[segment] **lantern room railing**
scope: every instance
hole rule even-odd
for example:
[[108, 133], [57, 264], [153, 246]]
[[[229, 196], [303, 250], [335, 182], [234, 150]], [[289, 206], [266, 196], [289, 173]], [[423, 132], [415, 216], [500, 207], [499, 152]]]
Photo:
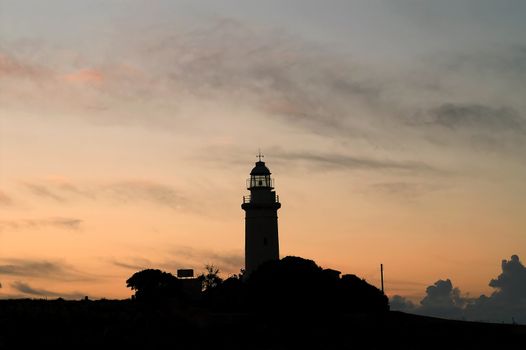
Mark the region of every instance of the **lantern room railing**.
[[[252, 203], [252, 197], [249, 195], [245, 195], [247, 196], [243, 196], [243, 204], [250, 203]], [[280, 203], [279, 200], [279, 195], [276, 195], [275, 199], [275, 203]]]

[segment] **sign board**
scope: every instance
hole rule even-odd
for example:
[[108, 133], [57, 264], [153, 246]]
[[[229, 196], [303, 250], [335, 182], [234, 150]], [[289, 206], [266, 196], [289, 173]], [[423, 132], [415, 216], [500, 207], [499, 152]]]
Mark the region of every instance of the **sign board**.
[[177, 272], [177, 277], [180, 278], [190, 278], [194, 277], [194, 273], [193, 269], [178, 269]]

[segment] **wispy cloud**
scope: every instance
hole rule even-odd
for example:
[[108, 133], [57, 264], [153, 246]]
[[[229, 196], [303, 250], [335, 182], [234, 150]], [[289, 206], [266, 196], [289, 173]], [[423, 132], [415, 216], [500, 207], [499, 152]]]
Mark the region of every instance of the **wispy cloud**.
[[14, 204], [14, 202], [12, 198], [4, 192], [2, 191], [0, 191], [0, 206], [10, 206]]
[[210, 250], [187, 247], [178, 247], [173, 249], [173, 255], [189, 261], [194, 264], [198, 264], [201, 268], [206, 264], [212, 264], [226, 271], [231, 271], [238, 272], [244, 265], [244, 258], [242, 254], [238, 252], [219, 252]]
[[56, 261], [20, 259], [0, 259], [0, 275], [4, 275], [22, 277], [42, 278], [45, 279], [71, 281], [79, 281], [92, 280], [93, 277], [76, 269], [73, 267], [65, 263]]
[[482, 130], [493, 133], [505, 131], [514, 132], [522, 134], [526, 133], [526, 119], [522, 118], [517, 111], [509, 107], [499, 107], [497, 108], [489, 106], [474, 104], [459, 104], [447, 103], [432, 109], [429, 112], [431, 119], [429, 123], [456, 130], [461, 129], [466, 129], [471, 131]]
[[[237, 20], [220, 18], [209, 25], [195, 30], [158, 31], [155, 37], [140, 35], [132, 41], [122, 40], [112, 59], [102, 64], [84, 66], [68, 71], [54, 67], [58, 62], [48, 63], [50, 79], [47, 75], [32, 87], [25, 86], [24, 91], [27, 95], [38, 92], [39, 96], [46, 95], [47, 91], [53, 91], [61, 96], [61, 106], [55, 98], [31, 100], [32, 104], [54, 104], [53, 108], [70, 108], [70, 102], [76, 102], [79, 109], [104, 108], [118, 108], [123, 103], [129, 104], [136, 99], [155, 101], [162, 100], [180, 100], [179, 107], [186, 100], [194, 98], [238, 104], [263, 112], [271, 117], [318, 132], [338, 132], [343, 127], [349, 132], [358, 126], [349, 110], [379, 104], [385, 81], [373, 78], [375, 70], [333, 53], [285, 33], [262, 28], [255, 29], [250, 25]], [[6, 54], [9, 59], [5, 65], [17, 75], [38, 65]], [[139, 122], [162, 126], [182, 118], [175, 108], [170, 118], [149, 116]], [[116, 122], [127, 124], [132, 119], [128, 114], [112, 113], [104, 116]], [[95, 84], [97, 89], [91, 90], [71, 88], [71, 84]], [[120, 57], [126, 57], [127, 66], [122, 68]], [[75, 62], [62, 62], [65, 67], [75, 66]], [[49, 89], [40, 89], [42, 84], [49, 85]], [[98, 121], [98, 116], [86, 117]], [[13, 69], [19, 66], [28, 67], [23, 69]], [[56, 61], [61, 62], [62, 58], [55, 57]]]
[[51, 291], [46, 289], [36, 288], [31, 286], [27, 283], [19, 281], [16, 281], [10, 284], [10, 286], [17, 291], [26, 295], [38, 297], [61, 297], [67, 299], [78, 299], [83, 297], [86, 293], [76, 292], [59, 292]]
[[456, 50], [445, 55], [435, 56], [433, 59], [433, 68], [437, 68], [443, 73], [447, 75], [460, 75], [458, 76], [471, 78], [463, 83], [471, 84], [475, 81], [483, 80], [487, 81], [488, 77], [493, 79], [494, 83], [499, 84], [506, 82], [506, 86], [499, 86], [499, 88], [504, 90], [513, 89], [523, 85], [526, 77], [526, 46], [524, 42], [520, 44], [494, 47], [493, 49], [472, 49]]
[[197, 272], [204, 270], [205, 264], [212, 264], [220, 269], [224, 273], [228, 274], [237, 273], [244, 265], [244, 258], [242, 254], [238, 252], [220, 252], [211, 250], [186, 247], [175, 247], [167, 250], [163, 257], [156, 260], [152, 260], [138, 257], [133, 257], [125, 259], [118, 259], [110, 260], [111, 265], [130, 270], [137, 271], [148, 268], [156, 268], [163, 269], [174, 272], [178, 269], [185, 268], [192, 268]]
[[34, 64], [28, 62], [9, 53], [0, 51], [0, 75], [7, 77], [13, 77], [18, 79], [23, 78], [40, 79], [45, 77], [49, 77], [50, 71], [44, 67]]
[[75, 231], [80, 229], [82, 224], [83, 220], [75, 218], [49, 218], [45, 219], [36, 219], [14, 220], [8, 220], [0, 221], [0, 232], [4, 231], [13, 230], [39, 229], [48, 228], [54, 228], [66, 230], [71, 230]]
[[[433, 136], [441, 145], [449, 143], [452, 133], [436, 133], [421, 127], [425, 125], [464, 131], [472, 128], [508, 130], [525, 130], [523, 114], [524, 110], [517, 93], [524, 84], [525, 48], [521, 46], [504, 47], [499, 50], [449, 52], [439, 55], [440, 59], [425, 59], [423, 65], [417, 57], [406, 66], [398, 63], [395, 70], [390, 62], [365, 62], [349, 53], [345, 54], [287, 33], [251, 25], [234, 19], [217, 18], [206, 25], [191, 29], [168, 27], [135, 34], [132, 40], [118, 38], [114, 53], [104, 62], [90, 65], [86, 57], [80, 65], [55, 57], [66, 69], [46, 68], [53, 73], [52, 86], [44, 89], [36, 85], [33, 93], [44, 97], [48, 91], [63, 91], [54, 108], [64, 108], [64, 101], [77, 103], [79, 108], [88, 111], [82, 118], [115, 124], [141, 123], [150, 127], [163, 128], [185, 122], [185, 104], [200, 105], [205, 100], [215, 106], [235, 105], [257, 112], [267, 118], [331, 139], [359, 139], [388, 150], [401, 140], [417, 147]], [[120, 109], [140, 100], [158, 107], [159, 102], [170, 110], [169, 116], [164, 113], [145, 116], [132, 113], [119, 113]], [[19, 74], [31, 68], [30, 60], [5, 52], [3, 68]], [[96, 84], [95, 90], [61, 85], [65, 83]], [[53, 98], [29, 99], [30, 103], [50, 104]], [[495, 82], [493, 91], [486, 91], [480, 87], [488, 80]], [[465, 136], [460, 132], [453, 147], [462, 147]], [[484, 135], [477, 135], [481, 142], [500, 143], [502, 139], [486, 140]], [[20, 102], [27, 109], [28, 99], [23, 97]], [[53, 61], [53, 52], [48, 52], [49, 61]], [[125, 57], [126, 67], [119, 63]], [[355, 167], [358, 161], [347, 162]]]
[[63, 77], [66, 81], [74, 83], [95, 84], [101, 83], [104, 79], [104, 74], [100, 70], [92, 68], [83, 68], [64, 75]]
[[161, 265], [166, 266], [162, 263], [157, 263], [153, 262], [149, 259], [138, 257], [129, 257], [131, 258], [111, 259], [110, 262], [111, 264], [120, 268], [137, 271], [146, 269], [151, 268], [160, 268]]
[[62, 202], [66, 200], [65, 199], [64, 197], [57, 194], [57, 191], [55, 191], [47, 186], [42, 184], [30, 183], [24, 183], [24, 185], [29, 192], [36, 196], [44, 198], [47, 198], [52, 199], [58, 202]]
[[74, 184], [68, 181], [62, 180], [49, 180], [51, 181], [28, 182], [22, 184], [32, 195], [45, 199], [49, 199], [61, 203], [65, 203], [78, 200], [98, 200], [122, 203], [149, 203], [173, 209], [180, 209], [188, 206], [188, 200], [183, 196], [181, 192], [168, 185], [144, 180], [130, 180], [107, 183], [95, 184]]
[[152, 203], [174, 209], [179, 209], [185, 204], [186, 200], [181, 193], [170, 186], [158, 183], [147, 181], [122, 181], [124, 182], [113, 183], [99, 187], [100, 193], [105, 194], [114, 199], [124, 202], [136, 201], [138, 200]]
[[347, 169], [348, 170], [366, 170], [389, 171], [395, 171], [421, 173], [443, 173], [442, 171], [424, 162], [416, 161], [398, 161], [386, 159], [376, 159], [371, 157], [355, 156], [338, 153], [317, 153], [304, 151], [288, 152], [277, 150], [273, 150], [273, 156], [277, 159], [289, 163], [304, 163], [317, 169], [322, 170]]
[[413, 198], [418, 197], [426, 193], [436, 191], [442, 189], [445, 185], [441, 185], [426, 183], [395, 182], [386, 182], [382, 183], [377, 183], [370, 185], [370, 189], [375, 192], [376, 192], [390, 196], [402, 197], [407, 198]]
[[374, 68], [327, 50], [285, 33], [260, 28], [256, 30], [248, 24], [230, 19], [218, 19], [216, 23], [205, 28], [146, 42], [143, 51], [156, 58], [159, 67], [148, 71], [159, 75], [158, 79], [172, 86], [173, 93], [178, 94], [182, 91], [189, 91], [196, 96], [236, 102], [262, 112], [272, 118], [318, 133], [338, 133], [343, 129], [348, 133], [360, 126], [359, 113], [351, 113], [382, 104], [382, 93], [387, 82], [378, 78]]
[[504, 152], [508, 155], [520, 155], [526, 148], [526, 118], [516, 109], [510, 106], [480, 104], [472, 103], [459, 103], [447, 102], [430, 107], [426, 110], [415, 112], [407, 121], [407, 125], [417, 130], [428, 140], [443, 147], [476, 150], [481, 150], [485, 152]]

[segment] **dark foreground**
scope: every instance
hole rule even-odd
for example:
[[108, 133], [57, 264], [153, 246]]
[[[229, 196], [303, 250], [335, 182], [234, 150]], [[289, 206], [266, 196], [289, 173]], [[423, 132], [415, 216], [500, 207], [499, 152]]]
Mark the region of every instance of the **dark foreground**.
[[0, 300], [0, 349], [12, 349], [36, 346], [54, 349], [60, 348], [83, 349], [101, 348], [190, 349], [391, 349], [499, 349], [509, 345], [516, 345], [518, 349], [526, 347], [526, 326], [452, 321], [393, 312], [374, 314], [313, 314], [307, 313], [290, 315], [284, 314], [268, 314], [212, 313], [200, 308], [179, 305], [169, 302], [162, 305], [149, 305], [128, 300], [116, 301]]

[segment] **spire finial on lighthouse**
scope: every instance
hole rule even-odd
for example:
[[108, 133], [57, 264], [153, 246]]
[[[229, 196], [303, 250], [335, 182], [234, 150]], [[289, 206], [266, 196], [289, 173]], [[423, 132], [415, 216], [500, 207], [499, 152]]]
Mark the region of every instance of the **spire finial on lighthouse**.
[[264, 158], [264, 156], [261, 152], [261, 149], [259, 149], [258, 155], [255, 157], [258, 157], [260, 162], [261, 162], [261, 158]]

